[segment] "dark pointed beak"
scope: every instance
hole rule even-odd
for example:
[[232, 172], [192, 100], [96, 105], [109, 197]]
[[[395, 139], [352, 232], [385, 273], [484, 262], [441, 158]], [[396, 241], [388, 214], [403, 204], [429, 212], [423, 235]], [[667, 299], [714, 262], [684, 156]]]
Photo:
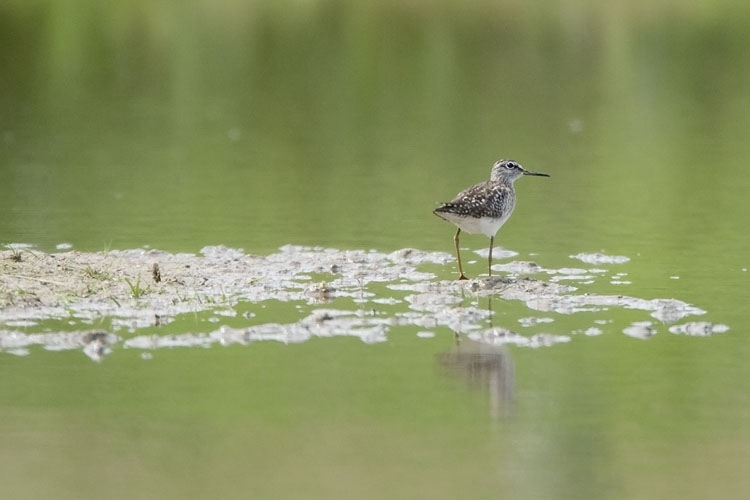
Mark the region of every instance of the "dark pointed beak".
[[550, 177], [550, 175], [545, 173], [536, 172], [527, 170], [524, 170], [523, 173], [524, 175], [539, 176]]

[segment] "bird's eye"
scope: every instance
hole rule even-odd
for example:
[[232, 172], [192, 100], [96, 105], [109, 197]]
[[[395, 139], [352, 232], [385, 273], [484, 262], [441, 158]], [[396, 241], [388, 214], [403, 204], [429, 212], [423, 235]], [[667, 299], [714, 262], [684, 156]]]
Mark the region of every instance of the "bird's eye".
[[518, 168], [518, 164], [514, 162], [509, 162], [506, 164], [506, 168], [512, 170]]

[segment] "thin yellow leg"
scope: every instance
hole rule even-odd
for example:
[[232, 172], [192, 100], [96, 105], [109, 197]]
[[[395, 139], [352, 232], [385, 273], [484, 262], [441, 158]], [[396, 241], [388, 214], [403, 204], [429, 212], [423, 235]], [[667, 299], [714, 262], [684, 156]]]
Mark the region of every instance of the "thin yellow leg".
[[494, 240], [494, 236], [490, 236], [490, 246], [488, 260], [488, 275], [490, 276], [492, 275], [492, 271], [491, 267], [492, 263], [492, 256]]
[[459, 235], [461, 230], [459, 227], [454, 237], [454, 240], [457, 257], [459, 270], [459, 280], [465, 280], [469, 279], [463, 273], [459, 247]]

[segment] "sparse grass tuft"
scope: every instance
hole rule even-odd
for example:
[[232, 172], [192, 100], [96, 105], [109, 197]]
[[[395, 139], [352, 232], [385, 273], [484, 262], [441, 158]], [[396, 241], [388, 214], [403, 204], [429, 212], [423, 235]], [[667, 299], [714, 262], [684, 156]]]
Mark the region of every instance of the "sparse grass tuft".
[[21, 262], [23, 259], [23, 257], [20, 249], [16, 248], [11, 245], [5, 245], [5, 247], [11, 251], [11, 256], [8, 258], [14, 262]]
[[94, 268], [88, 265], [83, 271], [84, 274], [90, 278], [95, 279], [101, 281], [105, 281], [111, 279], [111, 275], [105, 271], [100, 270]]
[[134, 285], [127, 277], [123, 278], [130, 288], [131, 293], [132, 297], [137, 299], [149, 293], [151, 287], [142, 288], [141, 283], [140, 277], [139, 275]]

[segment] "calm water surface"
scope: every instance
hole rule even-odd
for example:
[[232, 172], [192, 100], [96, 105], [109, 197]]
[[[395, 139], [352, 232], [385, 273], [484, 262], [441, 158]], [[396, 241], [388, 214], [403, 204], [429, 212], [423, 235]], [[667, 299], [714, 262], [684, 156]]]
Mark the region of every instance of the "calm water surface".
[[[531, 330], [571, 335], [572, 342], [536, 349], [508, 346], [488, 353], [478, 368], [476, 346], [443, 327], [422, 339], [416, 327], [393, 327], [386, 342], [369, 346], [356, 339], [320, 338], [292, 346], [270, 341], [222, 348], [157, 350], [149, 360], [138, 350], [117, 349], [98, 365], [79, 352], [32, 349], [27, 357], [0, 353], [0, 481], [10, 498], [745, 498], [750, 490], [750, 392], [748, 294], [750, 110], [749, 9], [712, 1], [677, 7], [670, 2], [539, 5], [437, 2], [429, 4], [310, 2], [291, 4], [264, 2], [133, 3], [118, 5], [6, 2], [0, 15], [0, 243], [29, 243], [46, 252], [65, 242], [82, 251], [146, 247], [193, 253], [218, 243], [264, 256], [289, 243], [349, 249], [452, 251], [453, 228], [431, 214], [436, 203], [487, 177], [493, 161], [506, 156], [553, 177], [520, 179], [516, 213], [496, 238], [499, 245], [547, 268], [584, 267], [570, 255], [598, 251], [631, 258], [626, 264], [605, 266], [628, 284], [599, 280], [584, 291], [644, 298], [678, 298], [708, 312], [698, 319], [729, 326], [728, 333], [701, 338], [669, 334], [669, 326], [654, 321], [657, 334], [643, 341], [623, 334], [623, 325], [645, 319], [632, 311], [554, 316], [554, 322]], [[296, 322], [317, 306], [268, 302], [254, 319], [235, 319], [235, 326]], [[518, 319], [542, 316], [513, 301], [495, 301], [493, 324], [525, 333]], [[218, 326], [197, 315], [131, 334], [205, 332]], [[485, 259], [471, 252], [488, 246], [485, 237], [463, 237], [469, 275], [484, 273]], [[456, 273], [451, 264], [425, 268], [445, 281]], [[357, 301], [338, 299], [324, 307], [357, 309]], [[601, 336], [577, 335], [600, 319]], [[489, 299], [468, 296], [464, 302], [486, 309]]]

